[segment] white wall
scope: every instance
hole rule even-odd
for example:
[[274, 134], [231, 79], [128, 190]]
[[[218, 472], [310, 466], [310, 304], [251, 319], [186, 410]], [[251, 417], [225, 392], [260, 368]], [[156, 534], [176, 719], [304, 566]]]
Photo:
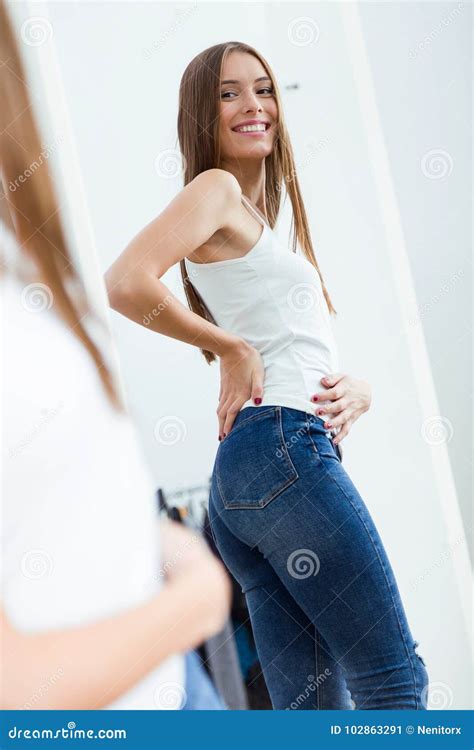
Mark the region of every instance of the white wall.
[[[412, 628], [442, 701], [432, 707], [469, 708], [467, 623], [465, 618], [467, 557], [446, 440], [438, 440], [429, 418], [448, 417], [455, 434], [449, 445], [461, 498], [468, 487], [470, 465], [467, 458], [468, 428], [462, 403], [467, 393], [466, 338], [457, 340], [469, 326], [468, 291], [463, 277], [422, 315], [422, 325], [407, 328], [407, 310], [400, 290], [416, 291], [422, 307], [455, 269], [465, 267], [468, 235], [463, 205], [469, 187], [461, 164], [469, 158], [462, 119], [450, 123], [452, 102], [465, 107], [465, 91], [459, 81], [448, 88], [451, 105], [435, 107], [436, 72], [466, 70], [467, 37], [453, 21], [439, 44], [432, 43], [430, 55], [438, 55], [435, 68], [421, 58], [418, 65], [409, 58], [409, 49], [443, 12], [437, 4], [364, 5], [361, 10], [363, 36], [350, 39], [351, 12], [345, 4], [276, 3], [268, 4], [47, 3], [102, 269], [106, 268], [137, 231], [163, 208], [182, 183], [158, 175], [155, 159], [176, 146], [177, 95], [180, 77], [188, 61], [204, 47], [225, 40], [241, 39], [254, 45], [269, 59], [280, 82], [318, 258], [339, 316], [335, 325], [343, 371], [371, 380], [374, 392], [373, 407], [355, 426], [345, 442], [344, 464], [374, 516], [396, 572]], [[113, 313], [111, 317], [133, 413], [138, 421], [145, 450], [158, 484], [169, 489], [208, 478], [217, 446], [218, 369], [207, 365], [197, 350], [148, 331]], [[447, 187], [420, 174], [420, 160], [429, 149], [442, 147], [460, 167]], [[363, 54], [368, 53], [378, 116], [367, 117], [372, 81], [364, 75]], [[182, 298], [178, 269], [172, 269], [164, 281]], [[446, 246], [455, 224], [455, 250], [448, 260]], [[170, 418], [171, 430], [155, 431], [162, 418]], [[387, 148], [374, 152], [374, 143], [380, 143], [380, 123]], [[423, 334], [427, 337], [432, 366], [430, 370]], [[432, 117], [446, 124], [438, 131]], [[463, 369], [459, 386], [453, 377]], [[362, 53], [356, 43], [368, 41]], [[442, 321], [442, 337], [434, 337]], [[395, 228], [398, 242], [390, 241]]]
[[408, 3], [367, 3], [361, 4], [363, 27], [392, 174], [400, 210], [412, 274], [420, 307], [420, 316], [428, 350], [440, 411], [440, 434], [448, 448], [465, 525], [469, 532], [472, 557], [472, 317], [471, 313], [472, 275], [471, 217], [472, 195], [472, 80], [468, 63], [472, 53], [472, 5], [464, 2]]

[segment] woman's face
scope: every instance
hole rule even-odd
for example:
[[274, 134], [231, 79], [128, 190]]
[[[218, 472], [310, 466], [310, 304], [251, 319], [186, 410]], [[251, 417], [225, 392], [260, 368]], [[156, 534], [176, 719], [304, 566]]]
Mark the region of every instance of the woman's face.
[[249, 53], [233, 51], [228, 56], [223, 68], [220, 96], [220, 133], [221, 153], [224, 160], [262, 160], [271, 153], [276, 135], [276, 127], [278, 119], [277, 103], [274, 96], [272, 84], [265, 69], [259, 60]]

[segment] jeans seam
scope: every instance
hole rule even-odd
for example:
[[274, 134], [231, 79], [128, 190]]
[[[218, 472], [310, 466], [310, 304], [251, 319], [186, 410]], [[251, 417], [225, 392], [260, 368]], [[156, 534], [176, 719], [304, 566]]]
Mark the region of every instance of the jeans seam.
[[[253, 408], [259, 408], [262, 410], [240, 421], [235, 427], [231, 429], [227, 437], [233, 434], [248, 423], [253, 420], [258, 419], [278, 408], [274, 406], [271, 406], [267, 408], [259, 407], [250, 407]], [[244, 410], [240, 410], [239, 414], [243, 411]]]
[[282, 410], [281, 405], [276, 407], [277, 418], [277, 422], [279, 430], [279, 433], [282, 444], [282, 449], [285, 453], [287, 459], [295, 475], [293, 482], [300, 478], [297, 470], [292, 460], [286, 444], [285, 437], [283, 429]]
[[[318, 450], [316, 445], [311, 435], [309, 418], [309, 414], [306, 420], [307, 433], [312, 445], [314, 453], [316, 454], [323, 464], [323, 458]], [[339, 448], [339, 445], [334, 446], [333, 438], [329, 438], [334, 450], [338, 462], [342, 465], [342, 454]]]
[[320, 686], [319, 681], [319, 645], [320, 647], [319, 638], [319, 632], [316, 628], [315, 637], [316, 665], [315, 678], [317, 683], [316, 690], [316, 700], [317, 710], [321, 710], [322, 699], [321, 694], [323, 682], [322, 681]]
[[[225, 500], [220, 481], [219, 472], [216, 467], [215, 471], [216, 475], [216, 483], [223, 507], [226, 511], [241, 510], [257, 511], [266, 507], [279, 495], [287, 489], [299, 479], [299, 474], [290, 456], [286, 446], [282, 427], [281, 406], [272, 406], [264, 413], [268, 413], [273, 410], [275, 414], [277, 422], [277, 431], [281, 440], [281, 448], [285, 456], [288, 463], [288, 469], [293, 472], [293, 476], [291, 476], [267, 498], [265, 498], [265, 503], [258, 505], [229, 505]], [[261, 413], [245, 420], [247, 422], [256, 417], [260, 417]]]

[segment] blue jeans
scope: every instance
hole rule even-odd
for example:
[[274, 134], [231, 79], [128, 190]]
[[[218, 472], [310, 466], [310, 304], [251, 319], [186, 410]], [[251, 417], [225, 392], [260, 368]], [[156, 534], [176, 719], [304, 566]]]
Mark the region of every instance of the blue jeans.
[[213, 537], [224, 562], [245, 593], [261, 665], [274, 709], [426, 709], [429, 679], [423, 658], [417, 654], [390, 563], [369, 511], [341, 463], [341, 454], [321, 418], [285, 406], [246, 407], [238, 413], [229, 435], [219, 444], [212, 475], [209, 514]]
[[182, 710], [227, 710], [227, 708], [208, 675], [201, 662], [199, 655], [194, 651], [190, 651], [185, 654], [185, 695]]

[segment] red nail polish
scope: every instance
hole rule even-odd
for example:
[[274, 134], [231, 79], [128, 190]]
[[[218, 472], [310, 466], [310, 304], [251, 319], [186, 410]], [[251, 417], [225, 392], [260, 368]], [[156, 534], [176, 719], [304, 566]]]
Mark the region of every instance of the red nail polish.
[[259, 405], [261, 403], [262, 399], [258, 397], [254, 399], [254, 403], [257, 405]]
[[322, 415], [324, 413], [324, 409], [321, 409], [317, 411], [318, 415]]
[[222, 438], [219, 434], [218, 439], [220, 442], [222, 439]]
[[317, 402], [319, 400], [318, 396], [313, 396], [312, 399], [313, 401]]
[[227, 435], [225, 432], [223, 436], [225, 438]]

